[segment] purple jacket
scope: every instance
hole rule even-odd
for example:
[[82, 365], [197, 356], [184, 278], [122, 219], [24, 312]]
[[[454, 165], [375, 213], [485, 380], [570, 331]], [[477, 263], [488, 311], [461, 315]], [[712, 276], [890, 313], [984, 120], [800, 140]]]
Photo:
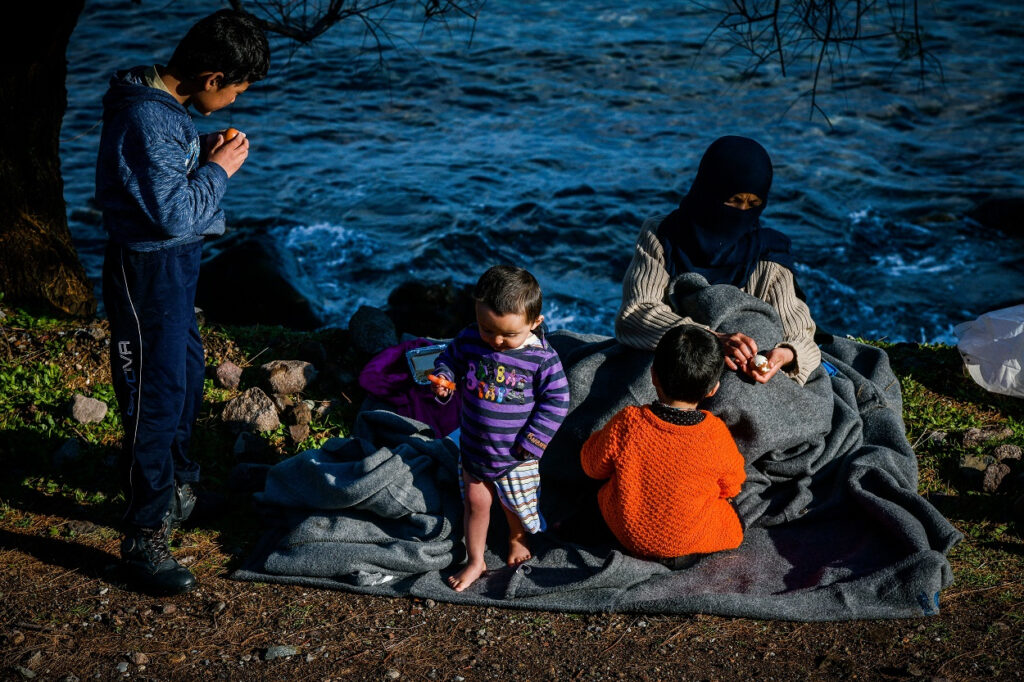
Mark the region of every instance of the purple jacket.
[[438, 437], [442, 437], [454, 431], [459, 425], [459, 399], [454, 400], [442, 405], [435, 400], [430, 387], [417, 384], [412, 379], [405, 355], [407, 350], [433, 344], [428, 339], [416, 338], [385, 349], [371, 359], [359, 375], [359, 383], [368, 394], [386, 403], [398, 414], [412, 418], [429, 425]]

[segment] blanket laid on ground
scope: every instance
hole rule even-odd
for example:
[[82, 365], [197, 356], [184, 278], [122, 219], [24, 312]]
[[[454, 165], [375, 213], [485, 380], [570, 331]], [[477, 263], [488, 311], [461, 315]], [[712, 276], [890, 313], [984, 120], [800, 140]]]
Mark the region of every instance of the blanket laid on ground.
[[[705, 557], [692, 567], [675, 571], [592, 542], [586, 531], [595, 525], [597, 483], [586, 478], [578, 462], [582, 442], [625, 404], [646, 404], [655, 398], [649, 379], [650, 354], [626, 348], [611, 339], [557, 332], [550, 335], [571, 381], [572, 397], [569, 416], [542, 459], [542, 509], [553, 531], [534, 538], [534, 558], [518, 568], [504, 567], [504, 524], [499, 511], [493, 516], [487, 561], [490, 570], [465, 592], [456, 593], [444, 583], [461, 555], [461, 504], [457, 480], [457, 446], [448, 439], [433, 439], [427, 426], [385, 411], [362, 412], [349, 439], [335, 439], [274, 466], [258, 499], [271, 526], [235, 578], [299, 584], [381, 595], [408, 595], [460, 603], [581, 612], [703, 613], [798, 620], [828, 620], [922, 616], [938, 613], [939, 592], [953, 580], [946, 554], [961, 536], [917, 491], [917, 461], [904, 433], [899, 385], [883, 351], [843, 338], [822, 346], [823, 358], [839, 371], [816, 370], [802, 388], [781, 373], [762, 386], [730, 371], [706, 407], [725, 420], [746, 459], [748, 480], [735, 503], [748, 529], [739, 549]], [[708, 286], [704, 279], [686, 277], [677, 284], [674, 300], [679, 311], [720, 330], [744, 331], [762, 347], [773, 347], [781, 338], [780, 320], [770, 307], [730, 286]]]

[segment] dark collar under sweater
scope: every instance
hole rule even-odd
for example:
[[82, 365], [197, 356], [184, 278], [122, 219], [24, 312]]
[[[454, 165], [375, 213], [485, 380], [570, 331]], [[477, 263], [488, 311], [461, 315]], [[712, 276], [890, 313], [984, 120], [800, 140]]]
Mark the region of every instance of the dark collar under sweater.
[[656, 417], [662, 420], [675, 425], [688, 426], [696, 425], [700, 423], [704, 420], [705, 416], [704, 412], [700, 410], [690, 410], [671, 407], [662, 403], [659, 401], [655, 401], [649, 406]]

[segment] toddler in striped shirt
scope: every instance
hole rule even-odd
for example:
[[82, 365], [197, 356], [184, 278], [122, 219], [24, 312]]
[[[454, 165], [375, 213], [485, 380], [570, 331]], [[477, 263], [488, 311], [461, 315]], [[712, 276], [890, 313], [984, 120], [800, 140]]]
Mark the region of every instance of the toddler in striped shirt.
[[569, 403], [569, 387], [557, 354], [544, 337], [541, 289], [536, 279], [526, 270], [502, 264], [489, 269], [481, 276], [474, 290], [476, 323], [462, 330], [435, 360], [435, 376], [456, 385], [452, 390], [443, 382], [432, 385], [438, 398], [448, 398], [453, 390], [462, 391], [462, 411], [460, 417], [460, 461], [465, 511], [466, 565], [447, 581], [457, 591], [463, 591], [486, 570], [484, 555], [491, 506], [497, 496], [509, 526], [508, 566], [519, 564], [532, 557], [526, 536], [546, 529], [539, 508], [540, 477], [538, 461], [565, 417]]

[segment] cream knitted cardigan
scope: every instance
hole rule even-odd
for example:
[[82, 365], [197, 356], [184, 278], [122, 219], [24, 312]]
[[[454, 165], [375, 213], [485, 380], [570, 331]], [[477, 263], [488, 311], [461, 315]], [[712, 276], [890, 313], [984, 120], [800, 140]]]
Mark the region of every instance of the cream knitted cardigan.
[[[643, 223], [636, 243], [634, 255], [624, 277], [622, 303], [615, 322], [615, 336], [624, 345], [652, 351], [666, 330], [682, 324], [697, 324], [690, 318], [675, 313], [668, 302], [670, 279], [663, 247], [657, 236], [657, 230], [664, 216], [654, 216]], [[796, 296], [793, 274], [788, 268], [771, 261], [760, 261], [742, 290], [768, 303], [779, 313], [783, 328], [783, 341], [778, 345], [790, 348], [795, 356], [794, 361], [782, 369], [801, 385], [821, 362], [820, 352], [813, 339], [816, 327], [805, 303]]]

